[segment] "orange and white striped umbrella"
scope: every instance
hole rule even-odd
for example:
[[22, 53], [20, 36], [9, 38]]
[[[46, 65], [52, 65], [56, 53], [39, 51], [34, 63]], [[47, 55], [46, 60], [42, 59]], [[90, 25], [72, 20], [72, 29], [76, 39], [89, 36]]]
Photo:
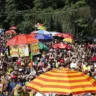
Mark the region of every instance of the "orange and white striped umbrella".
[[79, 72], [72, 70], [64, 68], [60, 68], [62, 69], [54, 69], [50, 71], [46, 72], [43, 74], [42, 74], [32, 81], [27, 84], [28, 87], [36, 90], [37, 91], [44, 93], [49, 93], [64, 94], [69, 95], [70, 93], [73, 94], [90, 93], [88, 92], [95, 93], [96, 91], [96, 81], [94, 79], [87, 75], [82, 73], [83, 72]]

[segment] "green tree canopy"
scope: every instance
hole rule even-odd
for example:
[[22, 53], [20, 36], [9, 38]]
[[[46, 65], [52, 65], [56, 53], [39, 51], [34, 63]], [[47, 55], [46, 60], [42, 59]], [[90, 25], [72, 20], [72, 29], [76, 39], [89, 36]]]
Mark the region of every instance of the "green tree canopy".
[[95, 17], [96, 11], [95, 13], [96, 4], [95, 6], [96, 1], [94, 0], [93, 1], [87, 0], [1, 0], [0, 3], [0, 13], [1, 11], [0, 18], [0, 26], [5, 28], [7, 29], [12, 25], [14, 25], [18, 27], [20, 32], [22, 33], [22, 32], [26, 33], [30, 32], [36, 28], [34, 27], [36, 23], [40, 23], [44, 24], [47, 28], [47, 30], [52, 31], [67, 32], [72, 33], [75, 35], [81, 34], [90, 35], [91, 33], [94, 34], [96, 29], [95, 27], [96, 25], [95, 20], [96, 22], [96, 15]]

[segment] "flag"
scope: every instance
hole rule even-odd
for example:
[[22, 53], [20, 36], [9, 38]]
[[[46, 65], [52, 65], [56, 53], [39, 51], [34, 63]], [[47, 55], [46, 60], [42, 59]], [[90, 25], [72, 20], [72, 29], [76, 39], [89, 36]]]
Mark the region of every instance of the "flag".
[[38, 29], [41, 30], [46, 30], [46, 28], [43, 24], [38, 23], [34, 26]]
[[46, 30], [46, 27], [42, 26], [38, 26], [38, 29], [42, 30]]

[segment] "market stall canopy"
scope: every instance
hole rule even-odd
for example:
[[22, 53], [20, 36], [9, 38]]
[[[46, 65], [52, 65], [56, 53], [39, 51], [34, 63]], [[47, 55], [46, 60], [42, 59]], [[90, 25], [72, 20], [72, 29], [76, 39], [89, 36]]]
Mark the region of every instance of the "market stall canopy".
[[50, 35], [50, 32], [49, 32], [45, 30], [39, 30], [38, 29], [37, 34], [41, 34]]
[[54, 36], [59, 32], [56, 32], [52, 31], [54, 32], [50, 31], [48, 32], [53, 36]]
[[7, 34], [15, 34], [17, 33], [13, 30], [8, 30], [4, 33]]
[[16, 30], [18, 28], [16, 26], [12, 26], [11, 25], [10, 30]]
[[38, 35], [34, 37], [37, 39], [40, 40], [53, 40], [54, 38], [50, 35]]
[[9, 46], [15, 45], [19, 45], [28, 44], [37, 43], [39, 41], [36, 39], [31, 37], [31, 36], [25, 34], [22, 34], [18, 35], [9, 40], [6, 45]]
[[61, 68], [59, 69], [54, 69], [50, 71], [46, 72], [45, 73], [40, 75], [41, 76], [38, 76], [33, 80], [31, 82], [27, 83], [27, 86], [32, 89], [33, 89], [42, 93], [53, 93], [60, 94], [69, 95], [71, 93], [72, 95], [76, 94], [87, 93], [96, 93], [96, 80], [91, 77], [88, 75], [84, 74], [84, 73], [73, 70], [71, 70], [67, 68]]
[[42, 31], [43, 30], [39, 31], [32, 31], [31, 33], [35, 33], [38, 34], [38, 32], [42, 35], [42, 34], [46, 35], [50, 35], [54, 36], [59, 32], [56, 32], [52, 31], [54, 32], [50, 31], [44, 31], [46, 30]]
[[59, 33], [59, 32], [53, 36], [64, 38], [69, 38], [73, 39], [73, 35], [72, 34], [64, 33]]
[[30, 33], [37, 33], [37, 31], [33, 31]]
[[60, 43], [56, 43], [58, 44], [53, 45], [53, 48], [59, 49], [57, 48], [64, 49], [71, 49], [71, 46], [67, 44]]
[[58, 37], [64, 38], [63, 37], [63, 33], [58, 33], [53, 36]]
[[38, 34], [34, 33], [30, 33], [32, 34], [30, 34], [28, 35], [33, 37], [33, 38]]
[[71, 34], [66, 34], [68, 33], [64, 34], [63, 33], [63, 38], [72, 38], [73, 40], [73, 35]]

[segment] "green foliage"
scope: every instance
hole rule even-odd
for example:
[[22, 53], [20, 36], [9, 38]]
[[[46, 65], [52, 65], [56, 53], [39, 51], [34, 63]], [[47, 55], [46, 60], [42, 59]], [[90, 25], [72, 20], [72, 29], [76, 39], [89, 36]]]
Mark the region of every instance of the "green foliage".
[[81, 0], [79, 1], [74, 4], [72, 4], [72, 7], [77, 8], [83, 7], [87, 6], [85, 0]]
[[94, 21], [95, 17], [96, 17], [94, 13], [96, 13], [95, 11], [96, 5], [95, 6], [96, 1], [94, 0], [90, 2], [90, 0], [1, 0], [0, 5], [3, 5], [1, 6], [0, 7], [0, 13], [1, 11], [0, 18], [0, 26], [4, 26], [4, 28], [8, 28], [9, 26], [14, 25], [18, 27], [20, 32], [23, 33], [28, 33], [35, 29], [35, 25], [36, 23], [40, 23], [44, 24], [47, 28], [47, 30], [51, 31], [66, 32], [73, 33], [74, 35], [83, 34], [89, 34], [90, 36], [91, 32], [93, 35], [96, 29], [96, 23], [94, 23]]
[[54, 9], [56, 9], [63, 8], [65, 5], [65, 1], [67, 0], [34, 0], [34, 4], [36, 9], [38, 10], [42, 9], [40, 10], [46, 9], [50, 7]]

